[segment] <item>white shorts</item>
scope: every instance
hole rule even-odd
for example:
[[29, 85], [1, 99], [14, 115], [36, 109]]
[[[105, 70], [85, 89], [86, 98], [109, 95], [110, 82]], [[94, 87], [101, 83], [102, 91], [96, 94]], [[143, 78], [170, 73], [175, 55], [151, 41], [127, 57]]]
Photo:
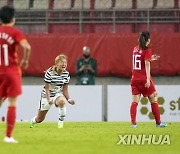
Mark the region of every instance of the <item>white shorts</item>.
[[[41, 97], [41, 99], [39, 103], [39, 108], [38, 109], [42, 111], [49, 110], [52, 104], [50, 105], [47, 100], [47, 98], [45, 98]], [[54, 97], [50, 97], [51, 100], [53, 100], [53, 104], [55, 104], [55, 102], [56, 98], [57, 98], [61, 96], [65, 97], [64, 96], [62, 93], [57, 93]]]

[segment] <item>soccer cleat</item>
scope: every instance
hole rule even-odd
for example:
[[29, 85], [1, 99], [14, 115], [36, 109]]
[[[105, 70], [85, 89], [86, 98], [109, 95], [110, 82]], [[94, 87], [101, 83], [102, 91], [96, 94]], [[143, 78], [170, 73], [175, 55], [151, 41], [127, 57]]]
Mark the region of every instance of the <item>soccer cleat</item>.
[[58, 128], [63, 128], [63, 121], [61, 121], [59, 120], [58, 124]]
[[30, 128], [34, 128], [34, 124], [32, 120], [30, 122]]
[[4, 142], [9, 143], [14, 143], [15, 144], [19, 142], [12, 137], [5, 137], [4, 140]]
[[161, 128], [167, 127], [167, 125], [168, 124], [164, 123], [161, 122], [160, 124], [156, 124], [156, 127]]
[[133, 128], [137, 128], [137, 125], [136, 124], [132, 124], [131, 127]]

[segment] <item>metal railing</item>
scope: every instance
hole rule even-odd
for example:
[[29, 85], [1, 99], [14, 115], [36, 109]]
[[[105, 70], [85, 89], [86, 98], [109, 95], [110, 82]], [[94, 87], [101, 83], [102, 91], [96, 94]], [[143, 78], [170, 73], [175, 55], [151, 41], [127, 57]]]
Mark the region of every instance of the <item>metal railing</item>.
[[79, 26], [79, 32], [83, 34], [83, 25], [86, 24], [112, 24], [113, 29], [112, 32], [116, 32], [116, 25], [119, 24], [146, 24], [148, 32], [150, 29], [150, 24], [156, 23], [158, 24], [163, 23], [161, 24], [171, 23], [180, 24], [180, 9], [139, 9], [117, 10], [113, 9], [107, 10], [85, 10], [81, 9], [83, 10], [25, 10], [17, 11], [16, 14], [16, 24], [19, 25], [31, 25], [38, 24], [45, 25], [46, 27], [46, 32], [48, 32], [48, 29], [49, 25], [54, 24], [78, 24]]

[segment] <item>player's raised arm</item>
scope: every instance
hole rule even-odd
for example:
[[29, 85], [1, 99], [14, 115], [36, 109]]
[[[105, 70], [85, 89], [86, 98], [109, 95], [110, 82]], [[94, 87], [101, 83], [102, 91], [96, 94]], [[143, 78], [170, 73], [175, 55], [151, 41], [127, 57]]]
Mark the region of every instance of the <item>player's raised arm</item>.
[[26, 41], [28, 40], [24, 39], [20, 42], [20, 46], [23, 48], [24, 52], [23, 59], [21, 61], [20, 66], [25, 68], [25, 70], [28, 66], [31, 49], [31, 48], [30, 44]]

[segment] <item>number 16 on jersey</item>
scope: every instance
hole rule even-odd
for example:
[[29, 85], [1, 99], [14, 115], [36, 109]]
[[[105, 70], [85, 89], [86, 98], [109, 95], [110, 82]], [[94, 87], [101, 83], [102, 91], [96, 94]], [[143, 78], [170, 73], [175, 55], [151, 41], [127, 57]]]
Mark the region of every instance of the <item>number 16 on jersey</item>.
[[133, 70], [141, 70], [141, 60], [139, 58], [142, 56], [140, 55], [133, 55]]

